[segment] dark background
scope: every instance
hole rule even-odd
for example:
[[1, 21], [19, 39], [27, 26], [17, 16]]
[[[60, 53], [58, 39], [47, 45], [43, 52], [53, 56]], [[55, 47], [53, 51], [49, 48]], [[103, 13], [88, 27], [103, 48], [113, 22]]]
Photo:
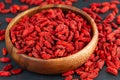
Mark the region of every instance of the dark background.
[[[62, 78], [61, 75], [42, 75], [34, 73], [24, 70], [23, 73], [22, 73], [18, 75], [13, 75], [9, 77], [0, 77], [0, 80], [64, 80], [63, 76]], [[110, 74], [106, 73], [105, 68], [105, 67], [100, 71], [99, 76], [94, 80], [120, 80], [120, 72], [118, 76], [114, 76]], [[77, 8], [88, 7], [90, 3], [95, 2], [100, 2], [111, 1], [109, 0], [88, 0], [88, 2], [86, 2], [83, 0], [78, 0], [78, 2], [73, 4], [75, 5], [73, 6], [79, 7]], [[12, 17], [17, 16], [10, 13], [8, 14], [1, 14], [0, 12], [0, 22], [4, 23], [0, 26], [0, 29], [4, 29], [6, 28], [8, 24], [5, 22], [5, 18], [8, 17]], [[0, 41], [0, 57], [2, 57], [2, 51], [1, 51], [4, 46], [5, 48], [5, 43], [4, 41]], [[14, 67], [14, 68], [18, 68], [19, 67], [13, 60], [11, 61]], [[21, 4], [19, 0], [13, 0], [13, 4]], [[9, 64], [7, 63], [0, 63], [0, 71], [4, 65]], [[8, 8], [10, 5], [7, 4], [6, 7]], [[103, 17], [105, 17], [105, 15], [100, 15]], [[9, 54], [7, 56], [11, 58]], [[79, 77], [75, 75], [74, 75], [74, 77]], [[0, 0], [0, 2], [3, 1], [5, 0]], [[120, 5], [118, 6], [119, 8], [120, 10]]]

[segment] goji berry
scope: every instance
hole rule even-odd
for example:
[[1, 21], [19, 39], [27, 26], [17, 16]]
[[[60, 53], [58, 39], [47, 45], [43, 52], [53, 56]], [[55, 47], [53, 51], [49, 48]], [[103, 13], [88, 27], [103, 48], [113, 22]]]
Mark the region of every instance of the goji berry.
[[20, 74], [22, 71], [23, 70], [19, 68], [17, 69], [12, 69], [10, 72], [15, 75]]
[[92, 79], [97, 77], [98, 76], [98, 72], [92, 72], [94, 73], [89, 73], [88, 78]]
[[20, 6], [16, 4], [15, 4], [11, 6], [10, 9], [11, 13], [16, 14], [18, 10], [19, 11], [20, 10]]
[[28, 9], [30, 7], [27, 5], [21, 5], [20, 7], [20, 11], [23, 11]]
[[0, 36], [0, 41], [4, 40], [5, 39], [5, 35], [1, 35], [3, 36]]
[[108, 72], [116, 76], [118, 75], [118, 73], [117, 69], [111, 67], [107, 67], [106, 70]]
[[88, 77], [89, 73], [88, 72], [84, 72], [80, 75], [80, 79], [81, 77], [83, 79]]
[[105, 6], [110, 6], [110, 2], [104, 2], [100, 5]]
[[7, 63], [5, 62], [10, 62], [10, 58], [6, 57], [2, 57], [1, 59], [0, 57], [0, 62]]
[[2, 2], [0, 2], [0, 9], [4, 9], [5, 8], [5, 4]]
[[10, 12], [10, 9], [2, 9], [0, 12], [1, 13], [5, 14]]
[[119, 24], [120, 24], [120, 16], [119, 14], [116, 18], [116, 23]]
[[96, 64], [96, 66], [100, 69], [102, 69], [105, 63], [105, 61], [101, 59], [100, 58]]
[[5, 34], [5, 30], [0, 30], [0, 36], [4, 35]]
[[103, 8], [98, 11], [101, 13], [105, 13], [109, 10], [109, 6], [104, 6]]
[[72, 70], [67, 72], [66, 72], [61, 75], [63, 76], [68, 76], [74, 74], [74, 71]]
[[49, 54], [44, 53], [40, 56], [44, 59], [50, 59], [51, 57], [51, 55]]
[[39, 56], [37, 52], [32, 52], [32, 54], [34, 57], [39, 58]]
[[6, 48], [2, 48], [2, 52], [5, 57], [7, 54], [7, 49]]
[[72, 80], [73, 77], [70, 75], [66, 77], [65, 80]]
[[3, 77], [11, 76], [11, 73], [8, 71], [0, 71], [0, 76]]
[[6, 0], [4, 1], [8, 4], [12, 4], [12, 0]]
[[5, 18], [6, 22], [10, 23], [13, 18]]
[[11, 70], [13, 66], [11, 65], [13, 64], [9, 64], [5, 66], [4, 66], [2, 70], [5, 71]]

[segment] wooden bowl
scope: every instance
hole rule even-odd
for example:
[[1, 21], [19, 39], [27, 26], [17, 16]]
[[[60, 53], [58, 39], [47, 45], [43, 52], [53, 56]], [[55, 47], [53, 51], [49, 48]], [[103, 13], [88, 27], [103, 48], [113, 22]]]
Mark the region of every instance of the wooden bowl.
[[[30, 71], [42, 74], [57, 74], [65, 72], [76, 68], [80, 66], [87, 61], [90, 56], [94, 51], [96, 47], [98, 40], [98, 31], [96, 25], [94, 21], [88, 14], [81, 10], [77, 8], [71, 6], [61, 5], [48, 5], [44, 6], [41, 6], [30, 9], [27, 10], [23, 12], [18, 15], [11, 21], [6, 30], [5, 36], [6, 46], [8, 50], [8, 51], [14, 60], [15, 61], [22, 67]], [[10, 39], [10, 31], [11, 27], [12, 27], [17, 24], [22, 17], [26, 15], [32, 16], [34, 14], [42, 10], [46, 9], [50, 9], [51, 8], [60, 8], [65, 11], [66, 11], [70, 10], [77, 14], [80, 14], [81, 15], [88, 20], [90, 24], [92, 27], [93, 35], [92, 39], [83, 49], [76, 53], [72, 55], [65, 57], [53, 59], [43, 60], [45, 59], [40, 59], [32, 57], [30, 57], [24, 54], [18, 54], [16, 53], [18, 49], [13, 45]]]

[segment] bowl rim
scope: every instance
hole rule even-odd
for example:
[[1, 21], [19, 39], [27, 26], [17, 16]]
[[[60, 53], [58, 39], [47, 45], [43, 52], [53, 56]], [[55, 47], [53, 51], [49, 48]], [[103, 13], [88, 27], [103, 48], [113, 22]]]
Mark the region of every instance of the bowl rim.
[[23, 12], [22, 12], [19, 14], [14, 18], [12, 20], [7, 27], [5, 34], [9, 35], [9, 41], [7, 37], [7, 39], [12, 45], [12, 51], [14, 48], [15, 52], [18, 50], [12, 43], [10, 37], [10, 30], [13, 26], [13, 24], [14, 26], [16, 21], [18, 23], [19, 22], [18, 19], [23, 18], [21, 17], [26, 16], [22, 14], [26, 14], [32, 11], [34, 11], [34, 9], [38, 10], [39, 9], [44, 10], [42, 9], [46, 9], [57, 8], [66, 9], [66, 8], [74, 12], [75, 12], [79, 13], [83, 18], [84, 16], [89, 23], [90, 23], [92, 30], [93, 34], [92, 32], [92, 39], [91, 40], [85, 47], [74, 54], [63, 57], [57, 58], [44, 59], [40, 58], [31, 57], [25, 54], [17, 54], [20, 55], [22, 57], [28, 58], [36, 61], [43, 60], [44, 61], [48, 61], [49, 59], [49, 61], [53, 60], [51, 61], [56, 60], [64, 60], [66, 58], [70, 58], [72, 55], [72, 57], [76, 57], [76, 55], [80, 54], [78, 53], [82, 54], [82, 52], [84, 52], [87, 48], [92, 47], [90, 45], [92, 44], [93, 46], [93, 41], [94, 41], [96, 37], [97, 39], [96, 40], [98, 41], [98, 30], [96, 25], [94, 21], [87, 13], [80, 9], [73, 6], [71, 6], [60, 4], [51, 4], [47, 5], [45, 6], [47, 7], [41, 6], [34, 7]]

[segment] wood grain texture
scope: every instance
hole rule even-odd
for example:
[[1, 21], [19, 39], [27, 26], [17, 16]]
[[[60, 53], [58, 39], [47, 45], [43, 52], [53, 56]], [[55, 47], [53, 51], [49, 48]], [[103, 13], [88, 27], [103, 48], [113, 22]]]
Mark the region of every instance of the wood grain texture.
[[[11, 21], [6, 30], [5, 37], [6, 46], [8, 50], [8, 51], [14, 60], [15, 61], [22, 67], [30, 71], [42, 74], [57, 74], [65, 72], [69, 70], [70, 70], [74, 69], [78, 67], [87, 61], [90, 56], [94, 51], [96, 47], [98, 40], [98, 31], [96, 25], [94, 21], [88, 14], [77, 8], [71, 6], [61, 5], [47, 5], [45, 6], [41, 6], [30, 9], [23, 12], [18, 15]], [[15, 48], [10, 39], [10, 31], [11, 27], [12, 27], [17, 24], [22, 17], [26, 15], [32, 16], [34, 14], [42, 10], [46, 9], [50, 9], [51, 8], [60, 8], [65, 11], [69, 11], [70, 10], [76, 13], [76, 14], [80, 14], [81, 15], [89, 21], [91, 26], [92, 26], [93, 35], [92, 39], [88, 44], [88, 45], [78, 52], [72, 55], [65, 57], [54, 59], [47, 59], [49, 60], [40, 59], [32, 57], [30, 57], [24, 54], [16, 54], [17, 50], [17, 48]]]

